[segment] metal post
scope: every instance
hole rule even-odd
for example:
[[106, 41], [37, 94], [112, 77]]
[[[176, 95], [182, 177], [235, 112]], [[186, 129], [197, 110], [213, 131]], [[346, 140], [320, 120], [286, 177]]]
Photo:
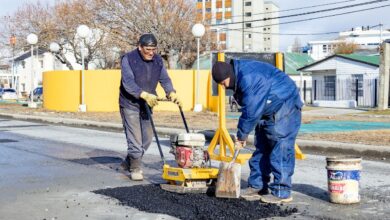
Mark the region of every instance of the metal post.
[[316, 98], [317, 93], [316, 95], [317, 85], [317, 80], [314, 80], [314, 97], [313, 101], [315, 101], [317, 97]]
[[357, 78], [356, 80], [355, 84], [356, 82], [355, 88], [356, 92], [355, 90], [356, 102], [356, 106], [358, 106], [358, 93], [359, 95], [358, 88], [359, 88], [358, 83], [359, 82]]
[[374, 82], [374, 107], [377, 107], [377, 103], [378, 105], [377, 100], [377, 95], [378, 97], [377, 91], [378, 93], [377, 88], [377, 79], [375, 79]]
[[381, 23], [379, 24], [380, 28], [380, 38], [379, 47], [381, 45], [383, 38], [383, 24]]
[[300, 89], [300, 93], [301, 99], [305, 99], [303, 97], [303, 72], [300, 72], [300, 87], [299, 85]]
[[195, 94], [195, 101], [194, 112], [201, 112], [202, 110], [202, 104], [200, 104], [199, 95], [200, 97], [199, 93], [200, 75], [200, 37], [198, 37], [196, 38], [197, 42], [197, 67], [196, 76], [195, 85], [196, 89]]
[[303, 98], [305, 104], [306, 102], [306, 80], [304, 80], [303, 85]]
[[31, 77], [30, 88], [31, 86], [30, 91], [30, 101], [31, 103], [35, 102], [33, 101], [33, 97], [34, 81], [34, 62], [33, 64], [34, 60], [33, 45], [31, 45]]
[[82, 62], [81, 79], [81, 104], [84, 105], [84, 67], [85, 69], [84, 64], [84, 44], [82, 41], [80, 45], [81, 49], [81, 56]]

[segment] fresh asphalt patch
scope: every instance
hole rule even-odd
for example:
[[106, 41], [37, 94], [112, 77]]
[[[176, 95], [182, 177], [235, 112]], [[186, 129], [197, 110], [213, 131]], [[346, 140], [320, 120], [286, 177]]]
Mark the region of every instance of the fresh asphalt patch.
[[178, 194], [162, 190], [158, 185], [148, 184], [150, 185], [138, 185], [126, 187], [109, 188], [92, 191], [95, 193], [118, 199], [121, 205], [132, 207], [144, 212], [166, 214], [181, 219], [191, 220], [206, 219], [255, 219], [277, 217], [286, 217], [298, 212], [298, 208], [280, 205], [268, 204], [262, 204], [258, 201], [248, 201], [241, 199], [223, 199], [215, 197], [214, 192], [210, 192], [206, 194]]

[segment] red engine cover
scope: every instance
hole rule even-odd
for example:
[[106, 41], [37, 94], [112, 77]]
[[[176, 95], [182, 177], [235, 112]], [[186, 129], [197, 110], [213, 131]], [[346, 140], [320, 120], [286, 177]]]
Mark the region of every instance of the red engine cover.
[[185, 147], [181, 146], [177, 146], [176, 149], [176, 161], [179, 166], [179, 167], [184, 168], [191, 168], [192, 166], [193, 155], [192, 148]]

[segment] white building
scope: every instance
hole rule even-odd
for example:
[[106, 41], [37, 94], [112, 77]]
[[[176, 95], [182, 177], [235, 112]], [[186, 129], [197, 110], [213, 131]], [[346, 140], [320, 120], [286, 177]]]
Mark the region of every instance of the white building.
[[11, 87], [12, 76], [11, 71], [12, 73], [10, 65], [6, 64], [0, 64], [0, 88], [7, 88]]
[[333, 55], [298, 69], [298, 71], [301, 71], [310, 73], [312, 77], [312, 91], [313, 105], [325, 107], [343, 107], [352, 108], [357, 106], [366, 107], [375, 107], [377, 103], [377, 95], [379, 71], [379, 56], [367, 56], [355, 54], [350, 54], [348, 55]]
[[279, 33], [279, 19], [273, 19], [264, 21], [263, 18], [269, 18], [278, 16], [279, 7], [271, 1], [255, 0], [197, 0], [197, 20], [211, 26], [212, 30], [217, 31], [217, 38], [219, 49], [235, 52], [239, 52], [243, 51], [248, 52], [275, 52], [279, 50], [279, 37], [275, 34], [268, 34], [271, 33]]
[[308, 52], [311, 57], [315, 60], [319, 60], [324, 58], [333, 54], [337, 44], [344, 42], [347, 43], [353, 43], [359, 46], [359, 50], [366, 50], [375, 51], [378, 47], [381, 42], [387, 39], [390, 39], [390, 30], [383, 30], [371, 29], [368, 27], [358, 27], [350, 30], [351, 31], [340, 32], [338, 39], [334, 40], [311, 41], [308, 43], [310, 48], [309, 52]]

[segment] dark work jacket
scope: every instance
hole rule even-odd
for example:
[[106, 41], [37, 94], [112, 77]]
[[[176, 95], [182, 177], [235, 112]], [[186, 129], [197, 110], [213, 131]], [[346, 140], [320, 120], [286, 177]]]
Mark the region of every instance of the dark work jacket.
[[140, 97], [140, 94], [144, 91], [156, 95], [156, 88], [159, 81], [166, 94], [174, 91], [172, 83], [164, 66], [161, 56], [156, 54], [151, 61], [144, 60], [138, 49], [136, 49], [122, 56], [121, 65], [121, 80], [119, 102], [120, 107], [128, 108], [134, 110], [140, 110], [144, 113], [145, 103]]
[[249, 134], [256, 126], [263, 116], [271, 116], [275, 114], [287, 100], [293, 99], [291, 107], [301, 108], [303, 104], [301, 100], [300, 101], [299, 91], [295, 83], [288, 75], [271, 65], [263, 62], [248, 60], [233, 60], [234, 71], [236, 78], [235, 92], [234, 96], [241, 108], [242, 113], [239, 119], [237, 137], [241, 140], [246, 140]]

